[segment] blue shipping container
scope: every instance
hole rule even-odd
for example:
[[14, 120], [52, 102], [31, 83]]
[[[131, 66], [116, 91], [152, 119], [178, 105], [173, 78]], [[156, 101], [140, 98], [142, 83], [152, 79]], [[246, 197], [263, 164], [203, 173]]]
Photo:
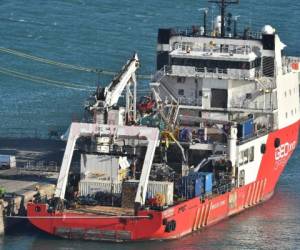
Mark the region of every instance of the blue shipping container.
[[201, 172], [193, 172], [189, 173], [188, 177], [192, 179], [193, 180], [201, 178], [202, 174]]
[[198, 172], [194, 173], [190, 173], [189, 176], [193, 181], [200, 179], [202, 183], [201, 184], [202, 193], [200, 194], [207, 194], [212, 193], [213, 179], [213, 173], [207, 172]]
[[238, 125], [238, 137], [244, 139], [246, 139], [252, 137], [254, 133], [254, 123], [253, 118], [251, 118], [242, 123]]
[[204, 183], [203, 186], [204, 184], [204, 193], [206, 194], [210, 194], [212, 193], [213, 181], [213, 174], [208, 172], [201, 172]]
[[200, 178], [196, 179], [192, 176], [186, 176], [181, 178], [180, 191], [181, 196], [186, 198], [189, 199], [199, 196], [201, 196], [203, 193], [203, 180]]
[[195, 197], [198, 197], [202, 195], [203, 193], [202, 186], [203, 188], [203, 183], [201, 179], [197, 179], [194, 181], [195, 185]]

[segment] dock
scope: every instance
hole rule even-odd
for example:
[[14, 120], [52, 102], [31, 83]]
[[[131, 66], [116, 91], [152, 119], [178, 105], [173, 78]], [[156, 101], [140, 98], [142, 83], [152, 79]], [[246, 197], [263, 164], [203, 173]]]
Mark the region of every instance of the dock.
[[0, 168], [0, 234], [4, 234], [6, 229], [24, 221], [24, 219], [18, 219], [18, 217], [26, 216], [26, 209], [28, 201], [32, 201], [37, 193], [44, 197], [49, 197], [53, 196], [55, 190], [55, 186], [58, 176], [65, 146], [65, 142], [59, 140], [49, 139], [27, 138], [21, 138], [17, 139], [11, 138], [0, 138], [0, 154], [5, 155], [14, 155], [16, 158], [16, 167], [7, 169], [3, 168]]

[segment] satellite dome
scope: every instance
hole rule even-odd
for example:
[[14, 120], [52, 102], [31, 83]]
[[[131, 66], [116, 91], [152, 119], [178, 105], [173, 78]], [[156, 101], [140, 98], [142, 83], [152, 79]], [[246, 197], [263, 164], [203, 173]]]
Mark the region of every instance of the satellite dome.
[[271, 35], [275, 33], [275, 29], [270, 25], [265, 25], [262, 29], [262, 33], [267, 35]]

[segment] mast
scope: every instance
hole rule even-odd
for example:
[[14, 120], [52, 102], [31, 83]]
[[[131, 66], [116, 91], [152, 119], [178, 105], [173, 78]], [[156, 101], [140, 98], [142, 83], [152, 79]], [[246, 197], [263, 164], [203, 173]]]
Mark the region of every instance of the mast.
[[204, 21], [203, 19], [204, 23], [204, 36], [208, 35], [207, 34], [207, 17], [208, 11], [207, 7], [204, 11]]
[[214, 3], [219, 5], [220, 9], [221, 17], [221, 37], [225, 37], [225, 22], [226, 8], [228, 5], [235, 4], [239, 4], [239, 0], [209, 0], [210, 3]]

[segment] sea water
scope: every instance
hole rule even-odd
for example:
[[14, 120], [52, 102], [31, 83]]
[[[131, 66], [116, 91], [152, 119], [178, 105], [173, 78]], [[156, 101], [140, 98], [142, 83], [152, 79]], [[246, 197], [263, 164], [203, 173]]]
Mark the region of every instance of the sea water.
[[[185, 26], [200, 23], [203, 18], [200, 8], [209, 7], [209, 24], [212, 16], [219, 12], [204, 0], [200, 1], [174, 0], [170, 1], [110, 0], [1, 0], [0, 5], [0, 48], [7, 48], [51, 60], [92, 69], [103, 69], [118, 71], [135, 50], [139, 55], [141, 63], [140, 74], [152, 74], [155, 69], [155, 58], [157, 31], [159, 27]], [[24, 223], [8, 232], [4, 237], [0, 238], [0, 249], [123, 249], [283, 249], [300, 249], [300, 195], [299, 186], [300, 172], [299, 167], [300, 149], [297, 148], [278, 184], [275, 194], [271, 200], [211, 227], [174, 241], [121, 244], [110, 244], [97, 242], [71, 241], [56, 238], [43, 233]], [[0, 134], [5, 134], [14, 130], [28, 132], [36, 130], [45, 135], [50, 127], [67, 127], [72, 120], [81, 116], [85, 99], [91, 94], [91, 89], [86, 88], [109, 83], [111, 77], [100, 74], [68, 69], [49, 64], [39, 62], [7, 53], [0, 52]], [[287, 46], [286, 53], [289, 55], [300, 56], [299, 37], [300, 1], [272, 0], [241, 0], [241, 4], [230, 9], [234, 15], [239, 15], [240, 27], [247, 26], [259, 31], [263, 25], [270, 24], [274, 26]], [[40, 77], [62, 82], [46, 84], [41, 80], [31, 81], [32, 77]], [[139, 89], [147, 87], [147, 80], [139, 80]], [[82, 89], [67, 87], [69, 83], [81, 85]]]

